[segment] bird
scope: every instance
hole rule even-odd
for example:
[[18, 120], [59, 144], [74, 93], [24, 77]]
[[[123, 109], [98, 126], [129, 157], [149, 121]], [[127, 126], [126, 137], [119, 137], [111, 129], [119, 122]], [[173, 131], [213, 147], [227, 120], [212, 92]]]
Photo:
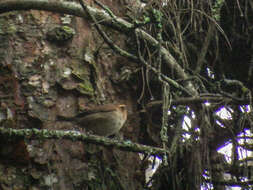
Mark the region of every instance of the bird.
[[73, 121], [76, 124], [82, 128], [84, 128], [89, 131], [91, 131], [96, 135], [107, 137], [117, 133], [123, 126], [127, 119], [127, 108], [125, 104], [105, 104], [107, 105], [98, 106], [94, 108], [94, 109], [89, 112], [91, 113], [87, 115], [80, 114], [76, 116], [67, 118], [61, 117], [60, 116], [61, 120]]

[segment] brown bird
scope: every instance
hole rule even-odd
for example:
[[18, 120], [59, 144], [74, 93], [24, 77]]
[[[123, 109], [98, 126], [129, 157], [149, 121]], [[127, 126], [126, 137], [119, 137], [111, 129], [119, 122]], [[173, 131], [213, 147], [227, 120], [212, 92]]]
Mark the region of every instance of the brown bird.
[[107, 104], [109, 105], [105, 105], [99, 106], [90, 111], [93, 113], [91, 113], [83, 116], [82, 114], [72, 118], [63, 118], [61, 117], [63, 120], [72, 121], [74, 122], [81, 127], [93, 132], [94, 134], [107, 137], [116, 133], [122, 128], [127, 118], [127, 112], [126, 105], [122, 104]]

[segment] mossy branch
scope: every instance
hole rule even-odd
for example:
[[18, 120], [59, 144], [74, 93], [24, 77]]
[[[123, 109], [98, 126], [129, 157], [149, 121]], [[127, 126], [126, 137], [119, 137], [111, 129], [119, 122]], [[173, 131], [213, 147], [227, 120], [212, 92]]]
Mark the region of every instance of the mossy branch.
[[0, 136], [5, 137], [17, 138], [32, 139], [44, 140], [49, 139], [66, 139], [74, 141], [81, 141], [85, 143], [90, 143], [107, 147], [112, 147], [117, 148], [121, 150], [142, 153], [152, 155], [159, 155], [166, 154], [170, 153], [168, 151], [161, 148], [157, 148], [149, 146], [143, 145], [129, 141], [120, 141], [116, 139], [111, 139], [104, 137], [89, 134], [85, 134], [78, 131], [68, 130], [69, 131], [58, 130], [36, 129], [35, 128], [31, 129], [19, 129], [5, 128], [4, 126], [0, 126]]

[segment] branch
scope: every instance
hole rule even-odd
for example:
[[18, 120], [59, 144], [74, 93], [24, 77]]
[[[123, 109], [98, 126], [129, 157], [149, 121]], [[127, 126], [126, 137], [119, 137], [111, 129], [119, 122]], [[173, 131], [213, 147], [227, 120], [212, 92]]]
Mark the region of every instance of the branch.
[[244, 186], [253, 185], [253, 180], [242, 182], [232, 181], [234, 180], [228, 181], [218, 181], [208, 180], [204, 180], [207, 182], [218, 185], [233, 186]]
[[215, 26], [212, 22], [211, 24], [210, 22], [207, 34], [203, 43], [203, 45], [198, 55], [197, 63], [196, 64], [197, 66], [195, 70], [196, 71], [194, 72], [199, 74], [201, 70], [205, 60], [206, 55], [208, 51], [208, 48], [210, 44], [212, 37], [213, 34], [215, 30]]
[[[135, 62], [139, 62], [138, 61], [137, 57], [123, 50], [113, 43], [113, 41], [107, 36], [98, 23], [98, 22], [94, 15], [89, 12], [88, 6], [84, 4], [82, 0], [79, 0], [80, 3], [83, 9], [94, 23], [94, 25], [96, 29], [100, 35], [110, 48], [117, 53], [122, 56], [126, 57], [131, 60]], [[114, 16], [111, 18], [115, 19], [115, 16]], [[111, 12], [110, 16], [112, 14]]]
[[156, 148], [149, 146], [143, 145], [129, 141], [121, 141], [121, 142], [115, 139], [111, 139], [104, 137], [93, 135], [81, 133], [78, 131], [69, 131], [55, 130], [51, 130], [41, 129], [43, 130], [32, 128], [34, 129], [18, 129], [4, 128], [4, 126], [0, 126], [0, 136], [8, 137], [12, 137], [30, 139], [38, 139], [42, 140], [49, 139], [66, 139], [74, 141], [79, 141], [100, 145], [107, 147], [113, 147], [126, 151], [136, 152], [154, 155], [159, 155], [166, 154], [170, 153], [166, 150], [161, 148]]
[[[185, 97], [177, 98], [172, 100], [171, 105], [186, 105], [197, 104], [201, 104], [206, 102], [213, 103], [217, 103], [221, 104], [228, 105], [233, 103], [233, 105], [246, 105], [250, 103], [248, 100], [235, 101], [230, 98], [222, 96], [221, 96], [217, 94], [216, 96], [210, 96], [192, 97]], [[153, 101], [149, 103], [148, 103], [147, 107], [155, 107], [162, 106], [162, 100], [157, 100], [159, 101]]]
[[[83, 11], [81, 6], [79, 4], [72, 2], [57, 1], [41, 0], [6, 0], [0, 3], [0, 13], [3, 13], [18, 10], [28, 10], [32, 9], [37, 10], [41, 10], [73, 15], [90, 19], [87, 14]], [[118, 17], [112, 19], [110, 15], [105, 11], [94, 8], [87, 6], [89, 13], [93, 15], [99, 23], [110, 27], [127, 35], [135, 30], [139, 37], [146, 40], [151, 46], [156, 47], [158, 46], [159, 42], [143, 30], [139, 29], [135, 29], [134, 25]], [[167, 64], [170, 69], [174, 71], [176, 78], [184, 80], [188, 78], [187, 74], [184, 71], [171, 54], [162, 46], [161, 49], [162, 60]], [[196, 95], [197, 92], [193, 85], [190, 81], [186, 81], [184, 87], [189, 91], [190, 91], [192, 95]]]

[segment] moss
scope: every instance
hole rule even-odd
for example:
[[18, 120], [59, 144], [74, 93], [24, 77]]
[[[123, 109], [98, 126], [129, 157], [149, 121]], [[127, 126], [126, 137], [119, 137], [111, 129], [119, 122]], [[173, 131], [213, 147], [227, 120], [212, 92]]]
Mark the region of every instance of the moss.
[[65, 42], [73, 38], [74, 34], [75, 34], [75, 30], [72, 28], [68, 26], [58, 26], [54, 28], [47, 33], [47, 39], [52, 42], [61, 43]]
[[81, 64], [77, 63], [72, 63], [72, 74], [78, 78], [78, 79], [82, 80], [86, 80], [87, 76], [88, 78], [89, 72], [89, 71], [87, 67]]
[[86, 80], [81, 83], [79, 85], [77, 89], [83, 94], [84, 94], [92, 96], [94, 94], [94, 90], [91, 83], [87, 80]]
[[11, 24], [6, 28], [6, 33], [9, 34], [15, 34], [17, 31], [17, 27], [16, 29], [15, 25]]
[[247, 87], [243, 86], [241, 89], [243, 94], [250, 92], [250, 91]]
[[74, 35], [75, 34], [75, 30], [72, 28], [68, 26], [62, 26], [62, 30], [68, 34], [70, 35]]
[[6, 14], [0, 15], [0, 34], [8, 35], [9, 34], [15, 34], [17, 32], [17, 28], [15, 24], [13, 23], [13, 19], [16, 17], [14, 13], [14, 16], [13, 13], [11, 14]]
[[91, 97], [94, 93], [94, 90], [92, 85], [90, 81], [90, 74], [88, 65], [85, 66], [85, 65], [78, 63], [73, 63], [72, 66], [72, 74], [76, 77], [81, 81], [78, 86], [77, 89], [80, 93], [87, 95], [91, 95]]
[[0, 17], [0, 34], [3, 35], [7, 34], [6, 31], [6, 26], [8, 26], [9, 25], [6, 20], [7, 19], [5, 19], [2, 17]]
[[220, 11], [225, 1], [223, 0], [217, 0], [213, 6], [212, 7], [212, 11], [211, 9], [212, 13], [212, 17], [217, 21], [220, 21]]

